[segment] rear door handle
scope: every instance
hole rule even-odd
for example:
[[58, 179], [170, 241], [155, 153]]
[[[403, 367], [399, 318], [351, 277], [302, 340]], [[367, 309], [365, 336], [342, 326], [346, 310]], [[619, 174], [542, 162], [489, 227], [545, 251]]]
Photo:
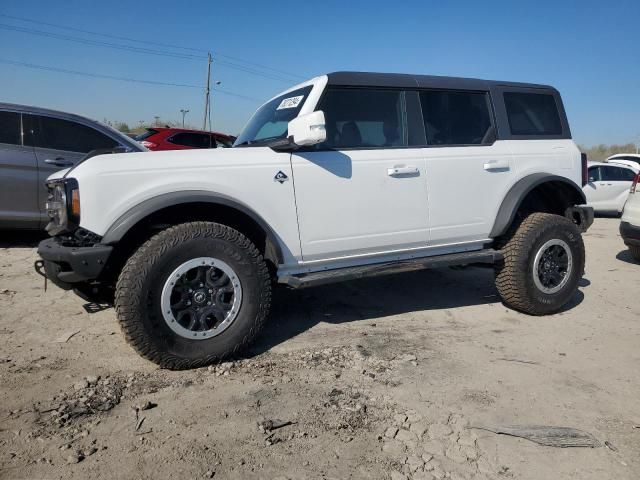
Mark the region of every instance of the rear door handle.
[[501, 159], [497, 160], [492, 160], [485, 163], [484, 162], [483, 168], [488, 171], [499, 170], [508, 170], [510, 169], [510, 165], [508, 160], [506, 159]]
[[392, 168], [388, 168], [387, 171], [388, 176], [395, 177], [399, 177], [414, 176], [419, 175], [419, 168], [412, 166], [395, 166]]
[[72, 166], [73, 162], [65, 160], [63, 157], [58, 157], [54, 159], [46, 159], [45, 158], [44, 163], [49, 164], [56, 166], [63, 167]]

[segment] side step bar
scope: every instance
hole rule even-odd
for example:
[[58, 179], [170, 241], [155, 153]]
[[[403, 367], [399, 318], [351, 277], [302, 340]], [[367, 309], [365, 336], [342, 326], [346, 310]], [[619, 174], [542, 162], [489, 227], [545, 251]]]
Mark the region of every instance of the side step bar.
[[301, 288], [315, 286], [368, 277], [433, 268], [472, 264], [493, 264], [503, 259], [502, 252], [492, 249], [487, 249], [476, 251], [432, 256], [400, 261], [341, 268], [302, 274], [284, 276], [279, 278], [278, 282], [294, 288]]

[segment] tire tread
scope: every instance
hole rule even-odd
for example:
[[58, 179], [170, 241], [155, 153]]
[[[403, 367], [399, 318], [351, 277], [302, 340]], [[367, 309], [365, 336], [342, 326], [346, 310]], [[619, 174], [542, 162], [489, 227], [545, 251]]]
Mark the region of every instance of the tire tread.
[[[263, 326], [271, 306], [271, 282], [266, 263], [261, 253], [248, 238], [236, 230], [221, 224], [210, 222], [190, 222], [170, 227], [147, 240], [127, 261], [117, 281], [115, 299], [115, 310], [122, 331], [127, 342], [138, 354], [164, 368], [175, 370], [195, 368], [222, 361], [236, 355], [247, 347], [255, 338]], [[197, 359], [186, 359], [158, 349], [144, 329], [141, 319], [146, 308], [141, 298], [144, 282], [156, 261], [172, 249], [185, 242], [197, 238], [216, 238], [233, 244], [244, 252], [256, 268], [260, 283], [259, 313], [253, 320], [250, 328], [241, 341], [221, 353]]]
[[[537, 212], [529, 215], [519, 224], [512, 227], [505, 237], [500, 245], [503, 255], [503, 259], [496, 267], [495, 283], [499, 294], [505, 305], [521, 312], [537, 316], [552, 313], [561, 307], [551, 310], [547, 307], [543, 308], [538, 303], [533, 301], [527, 289], [527, 279], [528, 271], [523, 266], [531, 253], [532, 247], [538, 237], [545, 233], [547, 229], [558, 226], [575, 229], [579, 236], [578, 230], [571, 221], [561, 216], [547, 213]], [[581, 258], [584, 258], [584, 246], [580, 237]], [[584, 265], [575, 265], [575, 268], [583, 269]]]

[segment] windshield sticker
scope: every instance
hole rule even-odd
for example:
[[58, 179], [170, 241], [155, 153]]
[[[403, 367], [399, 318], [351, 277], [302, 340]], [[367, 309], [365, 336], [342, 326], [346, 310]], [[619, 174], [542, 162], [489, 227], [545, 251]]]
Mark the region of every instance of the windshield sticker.
[[304, 95], [300, 95], [302, 96], [297, 96], [283, 99], [279, 105], [276, 110], [295, 108], [300, 104], [304, 97]]

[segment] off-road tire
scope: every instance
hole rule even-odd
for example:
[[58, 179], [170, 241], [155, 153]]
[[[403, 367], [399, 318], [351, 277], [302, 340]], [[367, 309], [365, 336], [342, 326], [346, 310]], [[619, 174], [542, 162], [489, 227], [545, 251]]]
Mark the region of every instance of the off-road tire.
[[[562, 309], [575, 295], [580, 280], [584, 272], [585, 257], [584, 244], [578, 227], [567, 218], [557, 215], [545, 213], [533, 213], [528, 216], [518, 225], [513, 227], [500, 244], [504, 259], [497, 263], [495, 270], [495, 280], [498, 293], [506, 306], [531, 315], [543, 315], [555, 313]], [[536, 254], [547, 240], [560, 239], [569, 246], [572, 256], [572, 266], [567, 283], [557, 292], [548, 294], [535, 285], [533, 267]]]
[[[127, 342], [142, 356], [164, 368], [176, 370], [195, 368], [218, 362], [235, 355], [249, 345], [259, 332], [269, 312], [271, 301], [271, 282], [266, 263], [258, 250], [250, 240], [238, 231], [223, 225], [211, 222], [192, 222], [171, 227], [155, 235], [140, 247], [127, 261], [120, 275], [116, 286], [115, 303], [116, 314]], [[162, 315], [160, 298], [163, 286], [171, 272], [180, 264], [191, 259], [208, 256], [219, 259], [231, 266], [242, 284], [242, 302], [237, 315], [228, 328], [216, 336], [206, 339], [194, 340], [180, 336], [170, 329]]]
[[640, 262], [640, 246], [633, 245], [629, 245], [629, 249], [632, 256], [636, 261]]

